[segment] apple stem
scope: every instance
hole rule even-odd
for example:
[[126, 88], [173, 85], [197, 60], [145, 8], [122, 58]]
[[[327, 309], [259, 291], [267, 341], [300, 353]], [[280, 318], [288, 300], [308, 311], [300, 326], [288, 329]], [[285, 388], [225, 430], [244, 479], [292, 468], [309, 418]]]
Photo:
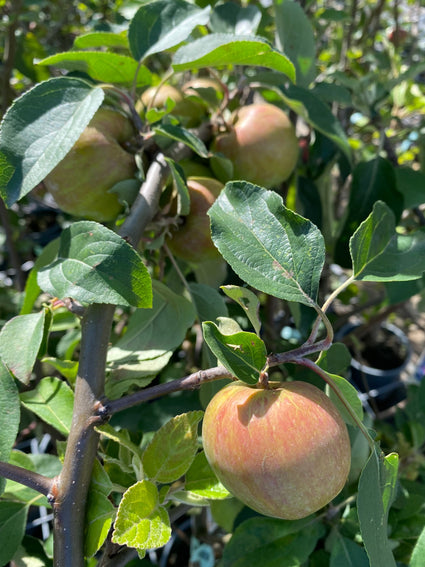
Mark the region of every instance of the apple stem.
[[305, 358], [300, 358], [295, 362], [312, 370], [323, 379], [332, 390], [344, 406], [352, 419], [358, 427], [368, 442], [371, 451], [375, 450], [375, 443], [368, 430], [362, 421], [353, 410], [350, 404], [346, 399], [344, 395], [326, 371], [321, 368], [312, 360]]

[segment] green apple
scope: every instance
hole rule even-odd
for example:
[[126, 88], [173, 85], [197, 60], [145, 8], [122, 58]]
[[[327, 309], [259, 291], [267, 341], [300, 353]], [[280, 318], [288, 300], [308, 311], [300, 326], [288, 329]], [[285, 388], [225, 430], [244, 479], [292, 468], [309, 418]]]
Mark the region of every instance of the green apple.
[[137, 112], [143, 117], [147, 109], [151, 108], [162, 109], [166, 107], [167, 100], [170, 99], [175, 102], [175, 106], [171, 111], [172, 114], [178, 117], [183, 125], [188, 128], [198, 126], [206, 112], [205, 106], [194, 97], [188, 97], [179, 89], [171, 85], [164, 83], [163, 85], [150, 87], [144, 91], [136, 105]]
[[189, 214], [181, 218], [182, 224], [173, 231], [167, 241], [170, 250], [175, 256], [184, 260], [189, 263], [196, 264], [219, 257], [221, 256], [211, 240], [210, 223], [207, 212], [220, 193], [223, 187], [222, 183], [213, 178], [203, 177], [190, 177], [187, 181], [190, 198], [190, 210]]
[[134, 131], [131, 121], [124, 115], [116, 110], [105, 107], [101, 107], [96, 113], [71, 150], [65, 157], [47, 176], [44, 181], [44, 186], [53, 197], [58, 206], [65, 212], [78, 217], [82, 217], [100, 222], [105, 222], [114, 220], [123, 208], [116, 194], [108, 191], [118, 182], [135, 177], [136, 167], [134, 156], [125, 150], [122, 145], [134, 135]]
[[218, 478], [227, 489], [249, 507], [265, 515], [290, 520], [303, 518], [321, 509], [337, 496], [344, 486], [350, 470], [351, 454], [350, 441], [345, 423], [336, 408], [324, 392], [309, 383], [298, 381], [279, 383], [270, 383], [268, 388], [248, 385], [239, 381], [227, 385], [213, 397], [205, 411], [202, 434], [206, 457]]
[[[219, 134], [214, 141], [212, 147], [213, 151], [221, 153], [233, 163], [233, 179], [241, 179], [265, 187], [274, 187], [287, 180], [295, 168], [298, 159], [299, 148], [295, 130], [286, 113], [274, 105], [266, 103], [258, 103], [239, 108], [233, 115], [233, 121], [228, 132]], [[212, 159], [211, 165], [214, 172], [220, 176]]]

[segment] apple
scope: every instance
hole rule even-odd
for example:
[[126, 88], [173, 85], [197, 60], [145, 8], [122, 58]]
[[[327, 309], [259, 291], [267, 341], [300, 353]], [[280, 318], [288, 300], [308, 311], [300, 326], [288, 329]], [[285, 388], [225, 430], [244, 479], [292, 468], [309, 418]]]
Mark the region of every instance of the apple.
[[194, 97], [188, 97], [179, 89], [171, 85], [164, 83], [163, 85], [150, 87], [144, 91], [136, 105], [137, 112], [143, 117], [147, 109], [152, 108], [161, 109], [166, 107], [167, 100], [170, 99], [175, 102], [175, 106], [171, 111], [172, 114], [178, 117], [183, 125], [190, 128], [199, 125], [206, 112], [204, 104], [199, 101]]
[[223, 188], [223, 184], [214, 178], [202, 177], [189, 177], [187, 182], [190, 198], [190, 213], [182, 218], [182, 224], [173, 231], [167, 241], [168, 246], [171, 252], [177, 257], [189, 263], [195, 264], [221, 257], [211, 238], [209, 217], [207, 216], [207, 212], [218, 196]]
[[248, 506], [264, 515], [291, 520], [303, 518], [319, 510], [331, 501], [342, 489], [350, 472], [351, 453], [349, 437], [345, 423], [336, 408], [323, 391], [306, 382], [297, 381], [280, 383], [272, 382], [267, 387], [253, 386], [237, 381], [224, 387], [212, 398], [205, 411], [202, 433], [205, 454], [210, 465], [223, 485], [235, 496]]
[[46, 189], [53, 197], [58, 206], [65, 212], [78, 217], [82, 217], [100, 222], [105, 222], [114, 220], [123, 208], [118, 198], [117, 194], [108, 192], [118, 182], [128, 179], [133, 178], [136, 171], [136, 163], [133, 155], [126, 151], [122, 145], [134, 135], [134, 130], [131, 122], [125, 115], [111, 108], [101, 107], [96, 113], [71, 150], [65, 157], [44, 179], [44, 185]]
[[[288, 179], [295, 167], [298, 159], [299, 149], [294, 127], [285, 112], [272, 104], [264, 103], [258, 103], [239, 108], [232, 116], [233, 121], [228, 132], [217, 135], [212, 145], [213, 151], [220, 152], [233, 163], [233, 179], [241, 179], [267, 188], [276, 186]], [[211, 165], [214, 172], [218, 177], [219, 174], [212, 159]]]

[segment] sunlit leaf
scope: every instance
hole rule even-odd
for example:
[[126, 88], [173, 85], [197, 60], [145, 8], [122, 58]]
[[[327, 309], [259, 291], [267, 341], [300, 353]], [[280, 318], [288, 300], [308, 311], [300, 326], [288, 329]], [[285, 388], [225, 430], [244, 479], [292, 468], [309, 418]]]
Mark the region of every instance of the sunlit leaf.
[[148, 271], [139, 255], [125, 240], [109, 229], [93, 221], [81, 221], [72, 224], [62, 232], [57, 260], [38, 272], [38, 283], [44, 291], [60, 298], [71, 297], [83, 304], [100, 303], [120, 305], [130, 305], [146, 308], [151, 306], [152, 302], [151, 280]]
[[48, 173], [62, 160], [77, 140], [103, 101], [104, 95], [103, 90], [77, 78], [61, 77], [45, 81], [37, 85], [15, 100], [3, 117], [0, 130], [0, 194], [9, 207], [24, 196], [43, 180]]

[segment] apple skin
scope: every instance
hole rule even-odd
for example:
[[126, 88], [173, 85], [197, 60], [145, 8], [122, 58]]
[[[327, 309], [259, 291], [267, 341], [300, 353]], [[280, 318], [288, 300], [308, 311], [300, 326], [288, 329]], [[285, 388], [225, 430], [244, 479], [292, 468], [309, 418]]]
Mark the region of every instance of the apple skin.
[[268, 389], [251, 386], [239, 381], [227, 385], [213, 397], [205, 411], [202, 434], [205, 454], [210, 465], [223, 485], [235, 496], [248, 506], [264, 515], [289, 520], [301, 519], [317, 511], [330, 502], [342, 489], [349, 474], [351, 458], [350, 442], [346, 426], [339, 413], [328, 397], [316, 387], [306, 382], [270, 383]]
[[183, 224], [175, 230], [167, 240], [168, 247], [175, 256], [192, 264], [198, 264], [204, 261], [221, 257], [217, 249], [212, 242], [210, 230], [210, 222], [207, 212], [218, 196], [223, 188], [223, 184], [214, 178], [202, 177], [189, 177], [187, 180], [190, 198], [190, 213], [184, 217]]
[[[219, 134], [214, 141], [212, 147], [213, 151], [220, 152], [233, 163], [234, 170], [233, 179], [241, 179], [268, 188], [277, 186], [290, 176], [296, 165], [299, 153], [299, 148], [295, 130], [286, 113], [274, 105], [266, 103], [259, 103], [242, 107], [233, 113], [233, 125], [228, 133]], [[214, 172], [214, 160], [211, 166]]]
[[142, 119], [147, 108], [152, 108], [161, 109], [165, 107], [168, 97], [176, 103], [170, 114], [177, 116], [185, 127], [194, 127], [199, 125], [206, 112], [205, 106], [201, 102], [197, 101], [195, 97], [187, 98], [181, 90], [169, 84], [164, 84], [159, 87], [155, 86], [150, 87], [144, 91], [136, 105], [136, 109]]
[[133, 178], [136, 171], [136, 164], [133, 155], [127, 152], [120, 144], [128, 140], [135, 134], [131, 123], [127, 117], [117, 111], [105, 107], [98, 110], [71, 150], [65, 157], [46, 177], [44, 181], [45, 188], [53, 197], [58, 206], [65, 212], [78, 217], [82, 217], [100, 222], [106, 222], [114, 220], [123, 208], [116, 194], [107, 192], [114, 185], [123, 180]]

